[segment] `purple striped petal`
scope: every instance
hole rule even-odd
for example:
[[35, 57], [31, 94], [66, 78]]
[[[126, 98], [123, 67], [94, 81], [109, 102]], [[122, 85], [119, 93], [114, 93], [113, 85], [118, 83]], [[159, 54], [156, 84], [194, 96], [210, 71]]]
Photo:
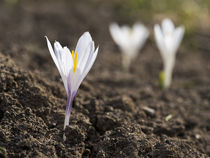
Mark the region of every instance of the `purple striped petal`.
[[77, 91], [73, 91], [72, 94], [68, 95], [67, 98], [67, 103], [66, 112], [64, 126], [64, 130], [66, 126], [69, 125], [70, 116], [71, 112], [71, 109], [75, 95], [76, 95]]

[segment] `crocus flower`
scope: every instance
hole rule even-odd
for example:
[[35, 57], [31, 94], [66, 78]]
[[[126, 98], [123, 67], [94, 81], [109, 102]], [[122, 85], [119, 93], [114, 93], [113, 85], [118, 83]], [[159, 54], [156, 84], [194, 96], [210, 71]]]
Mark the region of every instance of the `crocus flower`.
[[125, 26], [120, 27], [118, 24], [114, 23], [112, 23], [109, 28], [110, 30], [111, 35], [115, 43], [118, 45], [122, 52], [122, 61], [123, 67], [127, 70], [128, 70], [131, 62], [138, 54], [139, 51], [143, 46], [145, 42], [149, 35], [149, 32], [145, 26], [139, 23], [134, 24], [132, 28]]
[[163, 80], [163, 88], [167, 88], [170, 86], [172, 78], [172, 73], [175, 63], [175, 58], [177, 50], [182, 40], [184, 33], [184, 27], [182, 26], [175, 28], [174, 24], [173, 23], [170, 19], [164, 19], [161, 26], [157, 24], [154, 26], [154, 30], [155, 38], [157, 45], [163, 60], [163, 71], [160, 76]]
[[98, 47], [95, 51], [95, 46], [94, 41], [93, 41], [89, 32], [85, 32], [80, 38], [77, 44], [75, 51], [74, 50], [70, 51], [67, 47], [62, 47], [60, 43], [56, 41], [54, 43], [54, 51], [51, 44], [47, 37], [46, 36], [47, 43], [50, 53], [57, 68], [61, 76], [67, 95], [67, 103], [65, 119], [64, 124], [64, 130], [69, 123], [70, 116], [73, 100], [81, 83], [91, 68], [95, 60], [98, 53]]

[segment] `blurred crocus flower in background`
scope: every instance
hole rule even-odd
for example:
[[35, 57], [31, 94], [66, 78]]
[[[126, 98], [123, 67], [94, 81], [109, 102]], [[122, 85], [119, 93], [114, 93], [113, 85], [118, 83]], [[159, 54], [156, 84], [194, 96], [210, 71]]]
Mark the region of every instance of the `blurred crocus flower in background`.
[[19, 0], [4, 0], [4, 1], [7, 5], [14, 6], [18, 4], [19, 2]]
[[118, 45], [122, 52], [122, 62], [124, 69], [128, 70], [132, 61], [136, 56], [137, 58], [138, 53], [143, 46], [145, 42], [149, 35], [149, 32], [147, 28], [142, 24], [138, 23], [134, 24], [132, 28], [125, 26], [120, 27], [118, 24], [114, 23], [112, 23], [109, 28], [110, 30], [111, 35], [115, 43]]
[[95, 51], [95, 45], [89, 32], [85, 32], [80, 38], [77, 44], [75, 51], [73, 49], [71, 54], [70, 50], [66, 47], [62, 47], [59, 42], [55, 41], [54, 44], [54, 51], [51, 44], [47, 37], [46, 36], [47, 43], [50, 53], [59, 72], [61, 76], [67, 95], [67, 105], [65, 118], [64, 125], [64, 130], [69, 123], [71, 109], [74, 98], [81, 83], [91, 68], [95, 60], [98, 53], [98, 47]]
[[154, 26], [154, 30], [155, 38], [157, 45], [163, 60], [163, 70], [160, 74], [160, 84], [162, 88], [167, 88], [170, 86], [172, 78], [172, 74], [175, 63], [176, 53], [181, 42], [184, 34], [184, 27], [182, 26], [175, 28], [174, 24], [173, 23], [170, 19], [164, 19], [161, 26], [157, 24]]

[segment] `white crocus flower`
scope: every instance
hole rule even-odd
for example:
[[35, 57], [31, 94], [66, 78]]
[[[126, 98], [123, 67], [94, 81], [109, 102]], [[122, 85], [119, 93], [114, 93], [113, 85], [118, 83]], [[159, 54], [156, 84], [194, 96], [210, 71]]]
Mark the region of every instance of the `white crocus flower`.
[[73, 49], [71, 54], [70, 50], [66, 47], [62, 47], [59, 42], [55, 41], [54, 44], [54, 51], [51, 44], [47, 37], [46, 37], [49, 50], [54, 62], [57, 67], [63, 81], [64, 85], [67, 95], [67, 105], [65, 119], [64, 126], [64, 130], [69, 123], [70, 116], [73, 100], [81, 83], [91, 68], [95, 60], [98, 53], [98, 47], [95, 51], [95, 46], [94, 41], [93, 41], [89, 32], [85, 32], [80, 38], [77, 44], [75, 51]]
[[162, 26], [161, 26], [157, 24], [154, 26], [154, 30], [155, 38], [157, 45], [162, 57], [163, 61], [164, 70], [163, 71], [163, 86], [164, 88], [168, 88], [170, 86], [172, 78], [172, 73], [175, 63], [175, 61], [176, 53], [181, 42], [184, 34], [184, 27], [182, 26], [175, 28], [174, 24], [173, 23], [170, 19], [164, 19], [162, 22]]
[[110, 27], [109, 27], [111, 35], [115, 43], [118, 45], [122, 52], [122, 61], [123, 67], [127, 70], [128, 70], [131, 62], [138, 54], [139, 51], [143, 46], [145, 42], [149, 35], [149, 32], [145, 26], [139, 23], [134, 24], [132, 28], [125, 26], [120, 27], [118, 24], [115, 23], [111, 24]]

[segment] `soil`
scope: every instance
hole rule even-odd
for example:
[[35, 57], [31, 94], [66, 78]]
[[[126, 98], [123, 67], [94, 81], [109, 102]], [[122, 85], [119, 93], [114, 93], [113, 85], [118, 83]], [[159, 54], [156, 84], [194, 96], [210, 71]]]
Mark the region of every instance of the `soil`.
[[[54, 158], [61, 157], [77, 157], [117, 158], [128, 157], [132, 158], [143, 157], [210, 157], [210, 57], [209, 50], [210, 34], [199, 32], [195, 34], [186, 36], [177, 55], [177, 59], [171, 88], [165, 91], [160, 90], [158, 83], [158, 74], [162, 67], [162, 61], [154, 42], [152, 35], [138, 57], [132, 64], [130, 72], [125, 72], [121, 69], [120, 52], [113, 42], [108, 32], [108, 24], [115, 20], [114, 11], [107, 3], [102, 4], [94, 1], [48, 1], [29, 1], [25, 0], [14, 6], [9, 6], [0, 1], [0, 121], [0, 157], [50, 157]], [[57, 40], [73, 49], [79, 36], [87, 30], [91, 33], [96, 44], [100, 46], [99, 54], [93, 67], [79, 89], [74, 102], [69, 126], [63, 132], [63, 127], [66, 103], [66, 94], [58, 72], [49, 54], [44, 37], [46, 34], [51, 41]], [[67, 140], [63, 142], [63, 133], [65, 133]]]

